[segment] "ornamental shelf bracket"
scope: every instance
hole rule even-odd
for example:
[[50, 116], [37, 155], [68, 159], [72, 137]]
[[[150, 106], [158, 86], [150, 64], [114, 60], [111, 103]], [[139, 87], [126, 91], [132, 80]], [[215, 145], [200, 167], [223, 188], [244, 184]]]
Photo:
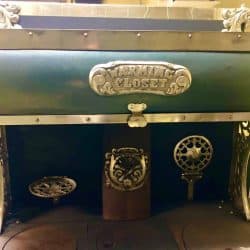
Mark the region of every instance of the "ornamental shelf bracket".
[[146, 119], [142, 113], [147, 107], [148, 106], [144, 103], [137, 104], [131, 103], [129, 104], [128, 105], [128, 110], [132, 112], [132, 113], [128, 118], [128, 126], [132, 128], [142, 128], [147, 126], [147, 122]]
[[224, 29], [223, 28], [222, 32], [245, 32], [250, 22], [250, 9], [245, 6], [246, 5], [241, 5], [241, 7], [240, 8], [230, 9], [225, 9], [222, 13]]
[[21, 25], [18, 24], [20, 18], [19, 17], [19, 13], [21, 9], [19, 6], [2, 1], [0, 1], [0, 29], [18, 29], [22, 28]]

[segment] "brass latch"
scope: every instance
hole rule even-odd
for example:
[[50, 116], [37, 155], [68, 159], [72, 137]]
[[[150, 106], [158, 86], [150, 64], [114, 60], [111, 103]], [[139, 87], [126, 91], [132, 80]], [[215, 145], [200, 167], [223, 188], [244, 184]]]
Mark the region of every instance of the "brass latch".
[[147, 107], [148, 106], [144, 103], [137, 104], [131, 103], [129, 104], [128, 105], [128, 110], [132, 112], [132, 113], [128, 118], [128, 126], [133, 128], [136, 127], [145, 127], [147, 126], [147, 122], [146, 119], [142, 113]]

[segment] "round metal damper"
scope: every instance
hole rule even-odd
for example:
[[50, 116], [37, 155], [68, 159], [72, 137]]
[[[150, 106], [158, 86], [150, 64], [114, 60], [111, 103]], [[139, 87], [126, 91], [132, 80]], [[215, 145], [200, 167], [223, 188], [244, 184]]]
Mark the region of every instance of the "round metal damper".
[[68, 195], [75, 190], [76, 186], [77, 186], [76, 182], [72, 179], [64, 176], [47, 176], [49, 177], [44, 177], [34, 182], [29, 185], [29, 191], [35, 196], [42, 198], [53, 199], [53, 203], [57, 203], [62, 196], [64, 196]]
[[213, 148], [211, 143], [206, 137], [198, 135], [193, 135], [191, 136], [185, 137], [185, 138], [178, 142], [174, 150], [174, 158], [177, 165], [185, 172], [199, 172], [201, 171], [208, 165], [212, 158], [213, 152]]

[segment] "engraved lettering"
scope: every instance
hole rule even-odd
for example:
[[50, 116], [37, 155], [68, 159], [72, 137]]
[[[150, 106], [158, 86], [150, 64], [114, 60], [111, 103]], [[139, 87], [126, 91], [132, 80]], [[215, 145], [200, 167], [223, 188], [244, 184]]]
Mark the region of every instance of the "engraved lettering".
[[164, 70], [166, 70], [162, 67], [158, 67], [160, 68], [155, 68], [154, 77], [159, 78], [163, 78], [164, 76]]
[[150, 79], [150, 87], [153, 88], [157, 88], [158, 86], [158, 79]]
[[131, 83], [129, 78], [124, 78], [124, 82], [123, 80], [124, 84], [123, 87], [126, 88], [131, 88], [131, 86], [132, 88]]
[[96, 65], [91, 71], [89, 76], [91, 88], [100, 95], [117, 95], [135, 93], [148, 93], [162, 95], [177, 95], [186, 91], [191, 86], [191, 74], [189, 70], [183, 66], [171, 64], [166, 62], [151, 62], [137, 61], [133, 62], [127, 61], [118, 61], [105, 64]]
[[144, 88], [148, 88], [149, 86], [149, 79], [142, 79], [141, 82], [141, 87]]

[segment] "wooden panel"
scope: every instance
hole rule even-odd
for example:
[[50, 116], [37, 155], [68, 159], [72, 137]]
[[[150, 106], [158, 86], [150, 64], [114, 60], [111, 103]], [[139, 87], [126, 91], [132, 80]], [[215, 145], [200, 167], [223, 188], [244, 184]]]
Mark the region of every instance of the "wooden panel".
[[[119, 191], [113, 188], [106, 186], [105, 177], [103, 173], [103, 215], [104, 219], [111, 220], [128, 220], [132, 219], [145, 218], [150, 215], [150, 176], [148, 175], [145, 180], [145, 184], [140, 188], [133, 191]], [[104, 153], [111, 152], [112, 148], [130, 147], [141, 148], [146, 152], [150, 152], [150, 143], [149, 128], [141, 129], [131, 129], [126, 125], [121, 126], [106, 126], [104, 137]]]

